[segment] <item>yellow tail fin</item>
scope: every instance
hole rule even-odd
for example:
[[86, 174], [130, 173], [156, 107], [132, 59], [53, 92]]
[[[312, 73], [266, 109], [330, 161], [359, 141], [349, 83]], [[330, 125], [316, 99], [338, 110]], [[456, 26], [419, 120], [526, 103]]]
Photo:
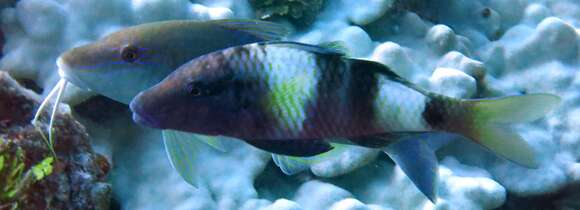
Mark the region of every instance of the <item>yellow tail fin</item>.
[[490, 99], [463, 100], [465, 107], [468, 108], [471, 115], [472, 123], [470, 131], [466, 135], [475, 141], [507, 159], [527, 167], [533, 168], [537, 168], [539, 164], [536, 159], [535, 152], [520, 135], [512, 130], [510, 124], [517, 123], [531, 122], [542, 117], [548, 112], [552, 110], [559, 104], [561, 100], [558, 96], [549, 94], [527, 94], [529, 95], [512, 96]]

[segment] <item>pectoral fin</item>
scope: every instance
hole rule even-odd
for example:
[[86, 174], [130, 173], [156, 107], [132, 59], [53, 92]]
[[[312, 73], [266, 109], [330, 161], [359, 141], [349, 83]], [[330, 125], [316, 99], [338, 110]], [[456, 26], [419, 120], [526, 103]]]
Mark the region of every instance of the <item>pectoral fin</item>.
[[199, 150], [206, 144], [213, 148], [223, 152], [225, 149], [218, 136], [208, 136], [171, 130], [163, 130], [162, 133], [163, 141], [165, 146], [166, 152], [172, 166], [185, 181], [194, 186], [198, 183], [199, 176], [198, 159]]
[[172, 132], [168, 130], [164, 130], [162, 133], [163, 141], [165, 145], [166, 152], [172, 166], [185, 181], [194, 186], [198, 186], [197, 185], [199, 178], [197, 153], [198, 155], [201, 143], [190, 138], [185, 138], [179, 134], [182, 132]]
[[172, 137], [188, 140], [199, 141], [204, 143], [219, 151], [224, 152], [226, 151], [225, 147], [221, 140], [219, 136], [211, 136], [196, 134], [194, 133], [184, 132], [173, 130], [163, 130], [162, 132], [166, 133], [170, 133]]
[[201, 141], [215, 149], [222, 152], [226, 152], [226, 149], [221, 140], [219, 136], [212, 136], [193, 134], [189, 134], [191, 138], [200, 140]]
[[260, 149], [277, 154], [284, 155], [302, 157], [308, 157], [320, 154], [331, 150], [334, 148], [329, 143], [323, 140], [317, 139], [298, 139], [282, 140], [284, 139], [268, 140], [261, 139], [259, 140], [244, 140], [248, 143]]

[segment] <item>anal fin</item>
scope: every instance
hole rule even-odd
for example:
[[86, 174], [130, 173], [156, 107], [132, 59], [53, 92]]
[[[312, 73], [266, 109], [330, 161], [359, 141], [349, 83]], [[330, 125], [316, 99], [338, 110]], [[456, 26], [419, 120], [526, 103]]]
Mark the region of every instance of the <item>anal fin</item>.
[[437, 194], [438, 162], [437, 158], [433, 149], [432, 149], [424, 142], [429, 140], [421, 137], [425, 137], [425, 133], [421, 135], [412, 135], [400, 138], [382, 149], [402, 170], [411, 180], [418, 189], [430, 200], [434, 203], [436, 202]]
[[394, 133], [388, 133], [377, 135], [349, 139], [354, 143], [363, 146], [373, 148], [380, 148], [396, 163], [419, 190], [430, 200], [435, 203], [437, 196], [438, 161], [435, 154], [435, 150], [448, 143], [451, 136], [445, 133], [431, 132], [398, 132]]
[[293, 175], [309, 169], [311, 165], [335, 156], [342, 154], [349, 146], [338, 144], [331, 144], [333, 149], [329, 151], [315, 156], [307, 157], [297, 157], [284, 155], [272, 154], [272, 159], [275, 164], [281, 169], [281, 171], [287, 175]]

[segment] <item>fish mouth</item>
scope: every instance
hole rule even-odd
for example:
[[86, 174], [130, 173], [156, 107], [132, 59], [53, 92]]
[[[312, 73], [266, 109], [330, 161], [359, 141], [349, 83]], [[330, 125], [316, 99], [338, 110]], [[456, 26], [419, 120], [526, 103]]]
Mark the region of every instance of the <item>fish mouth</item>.
[[143, 113], [143, 109], [142, 107], [138, 102], [137, 96], [129, 105], [129, 107], [132, 112], [132, 118], [135, 123], [152, 128], [163, 129], [156, 119], [155, 121], [150, 115], [144, 114]]
[[138, 124], [149, 127], [159, 129], [163, 129], [160, 125], [153, 120], [145, 115], [141, 115], [135, 112], [133, 112], [132, 117], [133, 121], [137, 123]]
[[73, 69], [70, 67], [62, 56], [60, 56], [57, 60], [58, 73], [61, 78], [64, 79], [78, 87], [85, 90], [90, 90], [81, 79], [78, 78], [76, 74], [74, 74]]

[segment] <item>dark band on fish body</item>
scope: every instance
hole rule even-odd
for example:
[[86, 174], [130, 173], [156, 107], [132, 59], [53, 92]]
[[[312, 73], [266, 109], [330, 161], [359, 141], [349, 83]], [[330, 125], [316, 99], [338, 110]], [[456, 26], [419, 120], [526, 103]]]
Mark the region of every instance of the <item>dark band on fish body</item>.
[[292, 139], [284, 140], [286, 139], [268, 140], [261, 139], [259, 140], [243, 140], [248, 143], [258, 148], [277, 154], [293, 156], [302, 157], [308, 157], [317, 155], [322, 153], [327, 152], [333, 149], [332, 145], [320, 139]]
[[377, 97], [379, 89], [379, 76], [373, 70], [377, 66], [369, 65], [365, 62], [361, 62], [353, 61], [350, 66], [350, 80], [348, 83], [348, 89], [347, 102], [349, 103], [350, 121], [357, 127], [356, 130], [370, 129], [371, 130], [378, 130], [375, 118], [376, 118], [376, 114], [375, 101]]
[[[233, 113], [250, 113], [256, 120], [244, 123], [236, 123], [236, 126], [240, 126], [243, 128], [235, 135], [246, 136], [254, 135], [257, 133], [263, 133], [268, 130], [268, 126], [277, 121], [266, 113], [262, 107], [258, 107], [253, 101], [261, 101], [266, 94], [265, 89], [261, 87], [261, 82], [258, 78], [246, 79], [237, 75], [241, 71], [240, 67], [247, 68], [232, 62], [245, 62], [243, 61], [236, 61], [229, 59], [234, 55], [241, 57], [244, 55], [249, 56], [250, 50], [244, 47], [236, 47], [226, 51], [221, 51], [205, 55], [205, 58], [200, 58], [203, 62], [198, 64], [199, 68], [206, 69], [205, 72], [212, 72], [213, 75], [208, 74], [207, 78], [197, 78], [191, 82], [210, 91], [227, 91], [227, 93], [223, 93], [218, 97], [214, 98], [215, 105], [221, 109]], [[233, 104], [231, 100], [236, 101]]]
[[305, 133], [317, 136], [331, 135], [340, 131], [336, 128], [342, 126], [335, 123], [328, 123], [339, 121], [337, 113], [342, 113], [343, 102], [341, 98], [341, 94], [344, 94], [341, 87], [344, 85], [344, 72], [340, 68], [346, 68], [346, 67], [340, 56], [321, 54], [316, 56], [316, 65], [319, 69], [320, 74], [315, 91], [317, 93], [313, 103], [305, 109], [307, 118], [304, 122], [304, 129]]
[[436, 97], [428, 97], [430, 98], [428, 102], [426, 102], [424, 112], [423, 110], [422, 116], [427, 123], [432, 127], [436, 128], [440, 127], [448, 120], [446, 116], [448, 116], [443, 108], [444, 106], [445, 108], [445, 103], [443, 99]]
[[363, 147], [374, 148], [382, 148], [388, 145], [392, 141], [387, 141], [380, 138], [378, 138], [374, 136], [367, 136], [363, 137], [349, 138], [350, 142]]
[[405, 137], [407, 137], [415, 135], [422, 134], [422, 132], [394, 132], [392, 133], [384, 133], [376, 135], [366, 136], [362, 136], [353, 138], [349, 138], [349, 141], [356, 144], [360, 146], [372, 148], [383, 148]]
[[[251, 122], [246, 121], [238, 124], [243, 128], [239, 129], [241, 136], [252, 136], [258, 133], [271, 133], [271, 126], [276, 124], [277, 120], [269, 113], [260, 104], [254, 103], [257, 101], [264, 101], [268, 90], [264, 81], [254, 77], [238, 77], [234, 76], [230, 89], [232, 92], [236, 107], [235, 106], [236, 112], [241, 112], [249, 114], [255, 119]], [[240, 58], [244, 53], [249, 57], [251, 49], [243, 48], [245, 47], [236, 47], [232, 53], [239, 53]], [[251, 69], [246, 69], [246, 71], [260, 71], [249, 64]], [[234, 68], [242, 67], [232, 64], [227, 65]], [[237, 69], [232, 73], [239, 72], [243, 72], [242, 69]], [[240, 62], [245, 62], [249, 63], [251, 61], [237, 61]]]

